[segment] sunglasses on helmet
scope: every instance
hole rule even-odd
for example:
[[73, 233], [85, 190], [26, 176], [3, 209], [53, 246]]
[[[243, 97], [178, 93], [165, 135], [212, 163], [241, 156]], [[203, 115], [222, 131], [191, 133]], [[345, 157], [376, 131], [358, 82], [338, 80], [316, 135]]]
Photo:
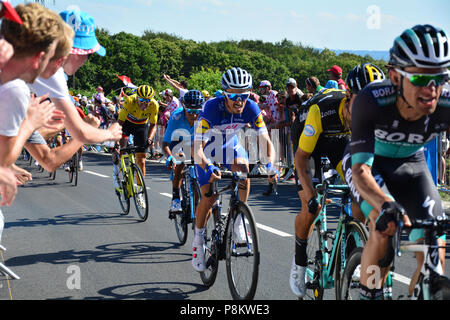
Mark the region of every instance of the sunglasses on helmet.
[[446, 71], [442, 73], [434, 74], [423, 74], [409, 73], [405, 71], [399, 69], [395, 69], [396, 71], [406, 78], [408, 78], [411, 83], [415, 86], [420, 87], [427, 87], [433, 82], [435, 86], [439, 86], [446, 83], [448, 81], [449, 77], [449, 73], [450, 72]]

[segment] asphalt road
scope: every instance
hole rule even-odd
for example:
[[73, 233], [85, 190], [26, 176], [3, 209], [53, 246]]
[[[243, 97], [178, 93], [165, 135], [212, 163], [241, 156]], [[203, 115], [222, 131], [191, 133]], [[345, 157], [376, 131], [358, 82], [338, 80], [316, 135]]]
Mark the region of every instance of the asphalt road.
[[[149, 219], [143, 223], [138, 221], [133, 204], [129, 216], [123, 216], [113, 190], [111, 161], [109, 155], [93, 153], [84, 153], [84, 169], [80, 174], [77, 188], [68, 183], [68, 174], [59, 168], [55, 181], [49, 180], [47, 172], [39, 173], [36, 167], [26, 165], [24, 161], [18, 162], [33, 173], [33, 181], [20, 188], [13, 206], [2, 208], [6, 221], [2, 244], [8, 249], [3, 255], [4, 263], [20, 276], [20, 280], [6, 281], [3, 276], [0, 280], [0, 299], [29, 300], [89, 299], [122, 300], [152, 299], [157, 300], [231, 300], [226, 277], [225, 262], [221, 263], [216, 283], [209, 290], [203, 286], [199, 274], [191, 267], [191, 245], [193, 237], [191, 229], [186, 245], [179, 247], [173, 223], [168, 217], [171, 188], [168, 172], [163, 164], [148, 161], [146, 183], [149, 188], [150, 208]], [[289, 287], [289, 271], [294, 249], [294, 220], [299, 208], [299, 200], [292, 182], [278, 185], [278, 195], [262, 196], [266, 188], [266, 180], [253, 180], [249, 203], [255, 215], [259, 230], [261, 258], [259, 280], [255, 300], [296, 300]], [[411, 256], [406, 255], [397, 260], [396, 269], [397, 279], [394, 283], [394, 299], [406, 294], [408, 280], [415, 268], [415, 262]], [[324, 299], [334, 299], [334, 290], [326, 290]], [[332, 229], [337, 217], [330, 216], [329, 221]], [[450, 268], [447, 263], [447, 275]]]

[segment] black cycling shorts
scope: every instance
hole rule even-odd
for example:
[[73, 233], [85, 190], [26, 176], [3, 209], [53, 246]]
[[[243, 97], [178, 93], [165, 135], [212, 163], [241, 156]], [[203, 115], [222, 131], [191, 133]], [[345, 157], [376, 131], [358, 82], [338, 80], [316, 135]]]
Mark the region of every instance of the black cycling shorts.
[[125, 121], [122, 126], [122, 132], [123, 136], [129, 136], [131, 133], [133, 136], [134, 146], [138, 147], [147, 145], [148, 136], [148, 132], [149, 128], [148, 124], [135, 124], [131, 122], [127, 121]]
[[[372, 174], [383, 191], [404, 207], [407, 215], [412, 218], [425, 219], [444, 215], [442, 201], [429, 171], [423, 151], [419, 151], [411, 157], [405, 158], [391, 158], [375, 156], [372, 168]], [[373, 208], [358, 194], [357, 198], [352, 191], [352, 196], [356, 199], [367, 218]], [[345, 173], [351, 173], [351, 160], [343, 164], [344, 172], [347, 181], [351, 189], [351, 176]], [[410, 235], [410, 240], [415, 241], [423, 236], [423, 230], [414, 229]]]

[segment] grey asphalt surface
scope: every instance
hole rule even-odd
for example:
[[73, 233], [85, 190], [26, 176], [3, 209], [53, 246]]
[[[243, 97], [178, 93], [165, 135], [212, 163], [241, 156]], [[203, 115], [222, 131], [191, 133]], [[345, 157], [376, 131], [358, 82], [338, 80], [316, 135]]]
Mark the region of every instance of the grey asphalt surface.
[[[29, 300], [91, 299], [98, 300], [134, 300], [143, 299], [166, 300], [231, 300], [226, 277], [225, 262], [221, 262], [217, 279], [214, 285], [208, 289], [204, 287], [198, 273], [191, 267], [191, 246], [193, 235], [190, 228], [187, 243], [183, 246], [178, 245], [175, 229], [172, 221], [168, 219], [171, 188], [168, 171], [162, 163], [147, 162], [146, 182], [149, 189], [150, 208], [149, 219], [143, 223], [138, 221], [133, 203], [129, 216], [122, 215], [118, 201], [113, 191], [111, 157], [105, 154], [85, 153], [83, 159], [84, 169], [80, 174], [77, 188], [68, 183], [68, 175], [60, 168], [57, 173], [55, 182], [50, 180], [47, 172], [38, 172], [37, 168], [19, 161], [20, 165], [32, 172], [34, 180], [20, 188], [13, 206], [2, 208], [6, 221], [2, 244], [8, 249], [3, 254], [4, 263], [20, 276], [20, 280], [6, 281], [4, 277], [0, 277], [0, 299]], [[294, 219], [299, 210], [299, 200], [294, 186], [291, 182], [278, 185], [278, 195], [266, 197], [261, 194], [266, 190], [266, 180], [253, 180], [249, 202], [259, 227], [261, 258], [259, 280], [255, 300], [296, 300], [289, 287], [289, 271], [294, 249]], [[397, 260], [395, 272], [409, 279], [413, 273], [416, 263], [411, 256], [405, 255]], [[395, 298], [406, 293], [407, 285], [399, 281], [394, 281]], [[334, 299], [334, 289], [325, 290], [325, 299]], [[331, 215], [329, 219], [331, 229], [337, 220]], [[446, 267], [447, 275], [450, 268], [447, 263]]]

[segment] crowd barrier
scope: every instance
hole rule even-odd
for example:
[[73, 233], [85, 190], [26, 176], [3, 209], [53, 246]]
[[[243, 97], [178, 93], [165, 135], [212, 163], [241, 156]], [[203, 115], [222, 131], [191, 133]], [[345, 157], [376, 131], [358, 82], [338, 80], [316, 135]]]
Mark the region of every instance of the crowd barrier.
[[[426, 155], [429, 168], [434, 180], [440, 191], [446, 192], [450, 192], [450, 156], [449, 141], [446, 133], [440, 133], [442, 134], [426, 146]], [[291, 132], [290, 127], [284, 127], [277, 129], [270, 129], [269, 134], [275, 149], [275, 158], [276, 156], [275, 166], [282, 172], [281, 182], [288, 180], [294, 175], [294, 160], [295, 154], [291, 138]], [[239, 142], [245, 149], [249, 157], [249, 163], [252, 164], [252, 173], [264, 173], [264, 163], [260, 144], [255, 131], [250, 128], [245, 128], [238, 135]], [[162, 149], [165, 127], [161, 125], [157, 125], [152, 154], [164, 154]], [[107, 142], [101, 145], [109, 148], [112, 144]], [[164, 156], [159, 159], [163, 161]]]

